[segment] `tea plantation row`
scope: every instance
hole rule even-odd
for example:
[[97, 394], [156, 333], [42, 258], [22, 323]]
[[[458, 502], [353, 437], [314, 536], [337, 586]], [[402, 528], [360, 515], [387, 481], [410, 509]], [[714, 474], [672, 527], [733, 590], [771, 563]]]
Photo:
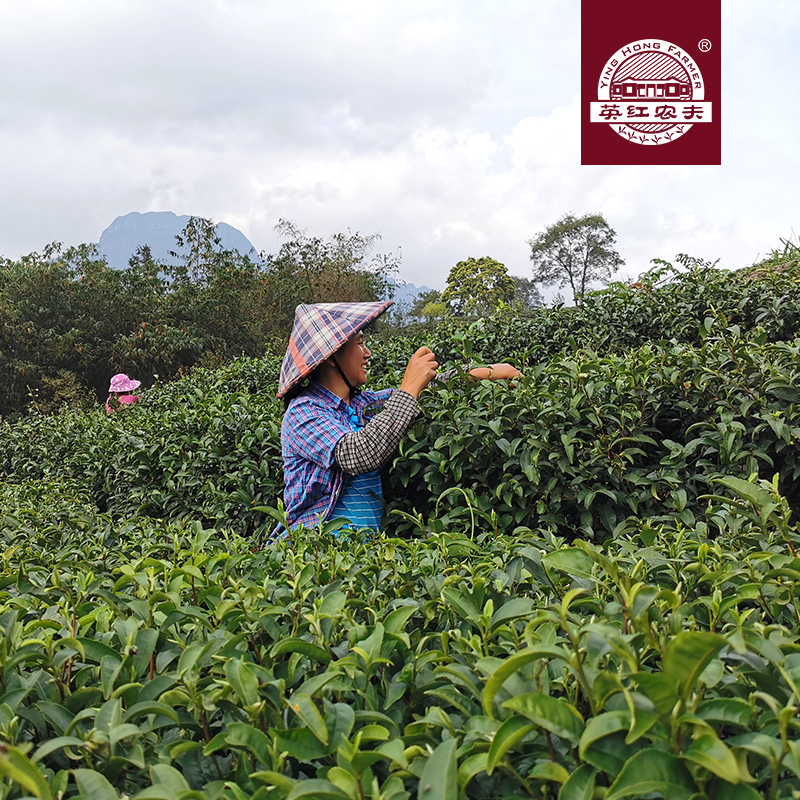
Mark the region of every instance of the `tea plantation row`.
[[130, 519], [125, 525], [97, 512], [79, 488], [55, 481], [4, 488], [3, 549], [0, 583], [0, 775], [0, 797], [202, 798], [222, 800], [468, 798], [700, 798], [740, 800], [797, 796], [800, 786], [798, 597], [798, 535], [786, 503], [772, 486], [726, 479], [734, 499], [711, 499], [705, 520], [720, 532], [712, 538], [676, 522], [629, 529], [601, 547], [524, 529], [498, 535], [478, 524], [472, 538], [454, 529], [414, 537], [334, 540], [324, 531], [299, 533], [292, 542], [254, 550], [249, 539], [199, 525]]
[[[617, 355], [581, 349], [524, 367], [523, 378], [512, 384], [454, 380], [424, 393], [425, 415], [404, 440], [388, 478], [389, 532], [412, 532], [419, 518], [438, 517], [438, 525], [473, 523], [479, 517], [495, 530], [505, 531], [519, 525], [550, 530], [557, 536], [602, 539], [644, 518], [678, 519], [691, 528], [704, 518], [709, 481], [720, 474], [779, 476], [783, 493], [794, 497], [797, 482], [798, 406], [800, 399], [800, 340], [769, 343], [763, 330], [745, 332], [718, 316], [705, 320], [701, 344], [650, 343]], [[273, 521], [259, 509], [277, 504], [282, 488], [279, 430], [282, 408], [274, 398], [278, 359], [243, 359], [219, 371], [200, 371], [179, 382], [152, 391], [129, 413], [112, 415], [74, 411], [56, 417], [34, 416], [0, 426], [0, 473], [11, 483], [65, 477], [79, 482], [97, 508], [119, 518], [142, 515], [169, 520], [196, 519], [207, 525], [263, 536]], [[372, 376], [373, 385], [394, 385], [396, 368]], [[375, 349], [399, 347], [396, 338]]]

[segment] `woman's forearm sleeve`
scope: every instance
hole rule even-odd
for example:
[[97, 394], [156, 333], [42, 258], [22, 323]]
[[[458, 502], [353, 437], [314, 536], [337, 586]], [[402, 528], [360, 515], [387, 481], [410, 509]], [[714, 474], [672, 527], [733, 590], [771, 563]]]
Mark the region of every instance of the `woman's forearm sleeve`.
[[434, 379], [442, 383], [447, 383], [457, 374], [458, 370], [455, 368], [451, 368], [451, 369], [438, 373]]
[[398, 445], [400, 440], [417, 416], [418, 410], [417, 401], [407, 392], [398, 389], [394, 391], [385, 404], [384, 409], [359, 430], [344, 435], [337, 443], [334, 449], [334, 459], [345, 473], [355, 475], [376, 470], [388, 460]]

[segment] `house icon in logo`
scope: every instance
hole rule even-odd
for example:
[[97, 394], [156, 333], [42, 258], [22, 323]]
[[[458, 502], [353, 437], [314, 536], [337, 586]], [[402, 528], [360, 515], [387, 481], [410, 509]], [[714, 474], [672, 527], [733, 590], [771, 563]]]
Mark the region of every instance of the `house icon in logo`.
[[620, 80], [612, 81], [610, 89], [610, 100], [621, 100], [643, 98], [665, 98], [673, 100], [692, 100], [691, 82], [687, 79], [683, 79], [673, 76], [664, 80], [640, 79], [630, 77]]

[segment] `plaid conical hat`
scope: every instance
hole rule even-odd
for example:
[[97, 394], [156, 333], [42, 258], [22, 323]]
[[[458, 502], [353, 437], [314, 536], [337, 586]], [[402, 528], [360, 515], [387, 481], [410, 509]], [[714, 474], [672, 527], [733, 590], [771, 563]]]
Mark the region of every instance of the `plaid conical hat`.
[[352, 337], [393, 305], [393, 301], [363, 303], [324, 303], [298, 306], [288, 347], [282, 365], [277, 398], [283, 397], [289, 389], [311, 373], [315, 368], [343, 346]]

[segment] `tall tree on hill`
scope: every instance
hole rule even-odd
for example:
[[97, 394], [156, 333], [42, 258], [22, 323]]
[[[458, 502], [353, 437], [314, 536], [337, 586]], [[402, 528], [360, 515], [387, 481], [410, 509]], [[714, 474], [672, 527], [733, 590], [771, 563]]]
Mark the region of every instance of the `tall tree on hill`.
[[514, 281], [509, 275], [505, 265], [489, 257], [471, 258], [458, 262], [450, 271], [447, 281], [447, 286], [441, 297], [455, 315], [475, 314], [479, 315], [492, 312], [499, 305], [500, 301], [509, 302], [514, 299], [515, 289]]
[[511, 277], [515, 286], [515, 291], [514, 300], [523, 310], [530, 311], [541, 307], [544, 305], [542, 296], [533, 279], [512, 275]]
[[624, 262], [614, 247], [616, 242], [616, 233], [601, 214], [589, 214], [577, 218], [571, 214], [567, 214], [528, 242], [531, 247], [530, 259], [533, 263], [533, 280], [546, 286], [555, 284], [560, 288], [569, 286], [577, 304], [580, 304], [590, 285], [596, 282], [606, 283]]
[[420, 292], [415, 298], [410, 310], [409, 315], [421, 321], [429, 321], [443, 317], [447, 311], [447, 307], [445, 303], [441, 301], [441, 293], [436, 290], [431, 290]]
[[380, 239], [380, 234], [363, 234], [356, 232], [337, 233], [325, 238], [311, 236], [294, 222], [282, 218], [274, 229], [284, 240], [278, 253], [267, 257], [267, 276], [272, 288], [277, 320], [284, 327], [290, 326], [296, 305], [300, 303], [377, 301], [390, 294], [393, 284], [387, 279], [398, 272], [400, 253], [373, 253]]

